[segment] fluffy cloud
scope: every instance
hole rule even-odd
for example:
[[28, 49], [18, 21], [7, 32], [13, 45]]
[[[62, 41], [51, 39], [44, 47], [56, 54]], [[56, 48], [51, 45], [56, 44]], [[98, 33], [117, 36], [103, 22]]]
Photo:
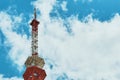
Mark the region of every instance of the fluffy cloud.
[[[40, 10], [41, 14], [42, 15], [38, 16], [38, 20], [40, 21], [39, 30], [39, 54], [44, 58], [46, 63], [45, 67], [44, 67], [47, 73], [47, 75], [46, 80], [119, 80], [120, 68], [119, 70], [120, 64], [120, 57], [119, 59], [120, 53], [120, 48], [119, 50], [120, 45], [119, 40], [120, 42], [120, 26], [119, 28], [120, 22], [120, 17], [117, 13], [114, 18], [109, 21], [103, 22], [97, 21], [99, 20], [92, 19], [91, 15], [90, 14], [87, 18], [86, 16], [87, 23], [83, 22], [80, 21], [76, 16], [72, 16], [65, 20], [60, 18], [60, 17], [56, 18], [52, 18], [49, 14], [52, 10], [57, 1], [53, 0], [49, 0], [51, 1], [45, 0], [38, 0], [33, 3], [33, 5]], [[12, 18], [17, 22], [12, 21], [10, 16], [7, 14], [1, 11], [0, 16], [4, 17], [2, 18], [4, 19], [0, 20], [0, 27], [4, 33], [7, 38], [7, 45], [11, 45], [11, 49], [9, 53], [9, 55], [14, 64], [17, 64], [19, 70], [21, 70], [21, 66], [22, 67], [24, 62], [28, 55], [30, 55], [30, 40], [29, 40], [24, 36], [26, 35], [20, 36], [22, 35], [18, 34], [12, 30], [15, 27], [13, 23], [19, 23], [20, 25], [21, 19], [19, 19], [23, 17]], [[70, 34], [67, 30], [66, 25], [63, 23], [67, 23], [72, 32]], [[2, 75], [0, 78], [3, 78]]]
[[[78, 20], [78, 19], [73, 17], [73, 18], [68, 19], [68, 21], [70, 24], [71, 30], [72, 28], [73, 35], [69, 35], [66, 31], [65, 27], [61, 21], [62, 20], [54, 20], [54, 22], [44, 24], [43, 25], [41, 20], [41, 28], [39, 35], [41, 33], [39, 42], [40, 48], [39, 50], [42, 51], [43, 55], [45, 55], [47, 59], [48, 58], [53, 61], [52, 64], [54, 64], [54, 68], [48, 74], [49, 77], [49, 74], [53, 73], [52, 77], [53, 76], [56, 74], [61, 75], [59, 74], [65, 73], [67, 74], [69, 78], [77, 80], [81, 79], [92, 80], [108, 79], [117, 80], [118, 78], [116, 77], [119, 73], [120, 60], [119, 55], [120, 50], [119, 49], [120, 44], [119, 43], [120, 38], [119, 37], [120, 34], [119, 29], [120, 29], [119, 26], [120, 17], [118, 16], [117, 16], [109, 22], [103, 22], [103, 23], [96, 20], [88, 21], [88, 23], [83, 23]], [[52, 78], [48, 80], [52, 80], [54, 78]], [[45, 32], [45, 34], [43, 33], [41, 32]], [[44, 27], [44, 26], [46, 26], [48, 27]], [[43, 29], [42, 29], [43, 27], [45, 28]], [[47, 67], [46, 70], [48, 69]]]
[[[88, 2], [92, 2], [94, 0], [81, 0], [83, 3]], [[74, 0], [74, 2], [81, 1], [79, 0]]]
[[11, 16], [5, 12], [0, 12], [0, 18], [1, 16], [0, 23], [0, 28], [4, 35], [5, 35], [6, 39], [5, 43], [6, 45], [11, 47], [9, 54], [8, 52], [8, 57], [12, 60], [14, 64], [12, 65], [16, 64], [17, 65], [19, 70], [21, 70], [24, 64], [24, 63], [26, 56], [23, 55], [29, 55], [30, 53], [30, 40], [27, 39], [26, 35], [16, 34], [18, 33], [13, 30], [16, 28], [17, 28], [19, 27], [15, 24], [20, 24], [22, 20], [22, 16]]
[[23, 79], [15, 77], [9, 78], [4, 78], [3, 75], [0, 75], [0, 80], [23, 80]]
[[65, 1], [63, 1], [61, 5], [62, 9], [62, 10], [67, 11], [66, 5], [67, 7], [67, 2]]
[[[61, 19], [60, 17], [56, 19], [55, 18], [51, 18], [49, 15], [50, 12], [47, 12], [44, 8], [44, 12], [43, 12], [42, 7], [46, 7], [47, 9], [50, 7], [49, 11], [51, 11], [52, 7], [56, 4], [52, 5], [52, 1], [50, 1], [46, 3], [46, 0], [39, 2], [39, 0], [33, 5], [36, 5], [39, 10], [43, 13], [47, 13], [48, 13], [47, 18], [42, 15], [37, 19], [42, 22], [41, 23], [39, 27], [39, 48], [40, 54], [46, 58], [46, 64], [45, 68], [47, 72], [48, 76], [47, 76], [46, 80], [55, 80], [59, 78], [59, 76], [63, 77], [63, 76], [67, 75], [66, 79], [69, 80], [69, 79], [80, 80], [78, 79], [87, 80], [99, 80], [103, 79], [108, 80], [119, 80], [118, 74], [119, 76], [119, 71], [120, 69], [118, 68], [120, 63], [119, 55], [120, 51], [119, 49], [120, 45], [119, 42], [120, 38], [119, 37], [120, 33], [119, 31], [120, 27], [119, 26], [120, 17], [117, 13], [114, 18], [109, 21], [103, 22], [101, 22], [97, 20], [91, 19], [93, 18], [89, 15], [90, 16], [86, 17], [87, 23], [86, 23], [79, 21], [77, 17], [73, 16], [67, 19], [66, 21]], [[68, 33], [65, 25], [63, 23], [67, 22], [72, 31], [72, 35]], [[48, 64], [50, 63], [52, 64], [52, 68], [51, 69], [51, 65]], [[47, 4], [51, 4], [51, 5], [47, 5]], [[62, 80], [62, 78], [59, 79]]]

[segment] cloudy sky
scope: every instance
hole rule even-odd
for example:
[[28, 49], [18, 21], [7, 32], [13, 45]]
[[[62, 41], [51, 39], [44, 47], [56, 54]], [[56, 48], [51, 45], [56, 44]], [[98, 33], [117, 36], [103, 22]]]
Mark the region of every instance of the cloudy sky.
[[33, 18], [33, 10], [35, 6], [37, 9], [37, 18], [40, 22], [39, 29], [39, 56], [45, 59], [45, 63], [44, 69], [46, 70], [47, 76], [45, 80], [120, 80], [120, 0], [2, 0], [0, 3], [0, 80], [23, 80], [22, 76], [26, 68], [25, 69], [24, 63], [27, 57], [31, 55], [31, 27], [29, 24]]

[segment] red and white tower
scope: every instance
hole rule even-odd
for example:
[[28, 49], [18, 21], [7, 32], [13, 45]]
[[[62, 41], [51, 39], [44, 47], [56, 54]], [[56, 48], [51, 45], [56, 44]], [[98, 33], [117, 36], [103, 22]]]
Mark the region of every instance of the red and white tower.
[[39, 21], [36, 20], [36, 8], [34, 11], [34, 18], [30, 24], [32, 27], [32, 43], [31, 41], [32, 45], [31, 43], [32, 51], [32, 55], [28, 57], [25, 63], [26, 68], [27, 68], [24, 74], [23, 75], [24, 80], [44, 80], [46, 76], [46, 74], [45, 70], [42, 69], [45, 63], [43, 58], [39, 57], [38, 54], [38, 27]]

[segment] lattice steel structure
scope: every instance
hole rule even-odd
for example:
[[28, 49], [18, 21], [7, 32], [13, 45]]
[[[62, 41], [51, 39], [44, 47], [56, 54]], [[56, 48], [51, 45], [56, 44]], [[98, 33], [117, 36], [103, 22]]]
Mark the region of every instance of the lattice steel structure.
[[39, 21], [36, 20], [36, 9], [34, 9], [34, 18], [30, 24], [32, 27], [32, 40], [31, 44], [32, 50], [32, 55], [28, 57], [25, 63], [26, 69], [25, 73], [23, 75], [24, 80], [44, 80], [46, 76], [46, 73], [44, 69], [43, 71], [43, 67], [45, 63], [43, 58], [39, 57], [38, 54], [38, 27]]

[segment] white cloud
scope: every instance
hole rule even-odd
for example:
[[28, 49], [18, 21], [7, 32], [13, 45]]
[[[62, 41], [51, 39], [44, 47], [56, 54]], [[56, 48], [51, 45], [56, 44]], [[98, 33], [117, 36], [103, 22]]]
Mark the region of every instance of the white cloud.
[[2, 75], [0, 73], [0, 80], [23, 80], [23, 79], [15, 77], [10, 78], [6, 78]]
[[94, 0], [74, 0], [74, 2], [81, 1], [82, 1], [82, 3], [88, 2], [92, 2]]
[[[109, 22], [103, 22], [103, 23], [96, 20], [91, 19], [88, 23], [83, 23], [78, 20], [78, 19], [73, 17], [73, 18], [68, 19], [74, 35], [72, 36], [68, 34], [67, 33], [63, 24], [61, 20], [57, 19], [50, 23], [49, 22], [43, 23], [45, 21], [41, 21], [40, 29], [39, 30], [41, 35], [38, 37], [40, 38], [39, 41], [40, 49], [38, 50], [42, 51], [43, 55], [52, 60], [53, 62], [53, 64], [57, 64], [58, 65], [54, 67], [54, 69], [49, 71], [48, 67], [46, 68], [48, 76], [48, 78], [45, 79], [48, 80], [56, 80], [53, 78], [55, 74], [59, 74], [65, 72], [67, 75], [75, 80], [83, 79], [90, 80], [99, 80], [103, 78], [103, 79], [110, 80], [120, 80], [116, 77], [119, 73], [120, 69], [118, 68], [120, 63], [119, 52], [120, 52], [119, 48], [120, 46], [119, 42], [120, 38], [120, 34], [119, 29], [120, 29], [119, 24], [120, 26], [119, 20], [120, 22], [120, 16], [114, 16], [116, 17]], [[53, 77], [50, 78], [50, 75], [51, 76]], [[45, 31], [45, 35], [44, 33]]]
[[[30, 42], [31, 41], [27, 40], [26, 35], [21, 35], [16, 33], [18, 32], [13, 31], [14, 28], [18, 28], [19, 27], [15, 25], [18, 24], [20, 24], [22, 19], [20, 15], [19, 17], [17, 16], [11, 16], [5, 12], [0, 12], [0, 18], [1, 16], [0, 23], [0, 28], [5, 36], [6, 38], [6, 45], [10, 46], [11, 48], [10, 52], [8, 54], [9, 58], [13, 61], [14, 64], [12, 65], [16, 64], [17, 65], [19, 70], [21, 70], [24, 64], [23, 60], [24, 62], [26, 59], [24, 58], [28, 57], [23, 55], [29, 55], [30, 53]], [[13, 21], [12, 19], [13, 17]]]
[[92, 2], [94, 0], [89, 0], [87, 1]]
[[[38, 18], [41, 23], [39, 26], [39, 50], [42, 56], [46, 57], [44, 58], [48, 58], [53, 62], [50, 62], [54, 65], [53, 69], [50, 70], [48, 66], [48, 62], [46, 60], [46, 64], [45, 68], [47, 72], [47, 76], [46, 80], [56, 80], [59, 75], [63, 73], [65, 73], [68, 75], [69, 79], [80, 80], [78, 79], [87, 80], [99, 80], [103, 79], [108, 80], [118, 80], [120, 79], [116, 76], [120, 74], [120, 72], [119, 74], [120, 69], [118, 68], [120, 63], [119, 55], [120, 51], [119, 49], [120, 45], [119, 42], [120, 38], [119, 37], [120, 33], [119, 29], [120, 29], [119, 25], [120, 25], [119, 20], [120, 22], [120, 16], [118, 15], [115, 16], [111, 21], [107, 22], [101, 22], [97, 20], [94, 20], [90, 17], [86, 19], [88, 19], [88, 23], [84, 23], [80, 21], [75, 17], [73, 17], [69, 18], [65, 21], [70, 23], [70, 26], [73, 32], [73, 35], [69, 35], [66, 30], [65, 26], [63, 24], [63, 20], [59, 18], [55, 19], [56, 18], [50, 18], [49, 13], [46, 21], [46, 19], [47, 18], [42, 15]], [[45, 12], [42, 12], [43, 11], [40, 7], [44, 7], [43, 4], [46, 5], [51, 3], [51, 1], [47, 1], [47, 3], [45, 4], [46, 0], [42, 1], [42, 3], [40, 3], [39, 2], [39, 0], [38, 0], [35, 5], [39, 4], [38, 9], [43, 13], [44, 13], [47, 11], [45, 10], [44, 9]], [[50, 10], [52, 9], [50, 5], [45, 7], [48, 9], [50, 6]]]
[[66, 6], [67, 6], [67, 2], [65, 1], [63, 1], [61, 5], [62, 9], [62, 10], [67, 11], [68, 10]]
[[46, 0], [42, 1], [43, 0], [39, 0], [35, 1], [34, 3], [32, 3], [35, 7], [40, 9], [41, 13], [41, 14], [44, 18], [43, 17], [44, 21], [49, 21], [49, 14], [51, 10], [52, 10], [54, 5], [55, 5], [56, 1], [57, 0], [49, 0], [51, 1]]

